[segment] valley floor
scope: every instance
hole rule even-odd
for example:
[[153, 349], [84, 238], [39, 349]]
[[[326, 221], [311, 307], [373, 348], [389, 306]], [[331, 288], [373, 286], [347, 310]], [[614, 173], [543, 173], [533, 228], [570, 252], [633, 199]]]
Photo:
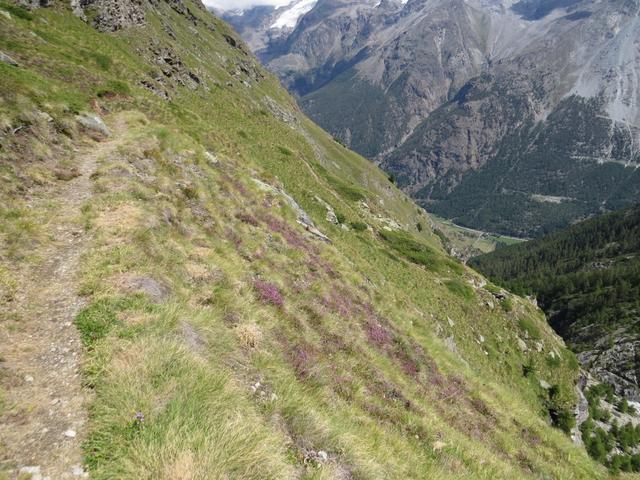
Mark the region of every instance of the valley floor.
[[440, 217], [432, 213], [428, 213], [433, 225], [434, 230], [442, 233], [444, 242], [451, 253], [464, 261], [466, 261], [475, 256], [491, 252], [503, 246], [511, 245], [527, 241], [527, 239], [507, 236], [478, 230], [455, 224], [453, 221]]

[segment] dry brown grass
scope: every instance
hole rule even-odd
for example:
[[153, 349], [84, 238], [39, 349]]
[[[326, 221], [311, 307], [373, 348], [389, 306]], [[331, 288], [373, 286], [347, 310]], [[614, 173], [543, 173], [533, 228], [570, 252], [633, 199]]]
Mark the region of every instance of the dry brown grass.
[[210, 281], [214, 281], [217, 278], [216, 271], [207, 265], [201, 263], [189, 262], [184, 265], [185, 270], [187, 275], [190, 282], [199, 283]]
[[168, 480], [191, 480], [195, 478], [195, 474], [194, 457], [191, 451], [187, 450], [178, 454], [174, 462], [167, 465], [162, 478]]
[[154, 316], [150, 314], [137, 312], [132, 313], [128, 312], [120, 312], [118, 315], [118, 319], [127, 325], [132, 326], [145, 326], [150, 324], [154, 320]]
[[235, 333], [240, 343], [244, 348], [251, 349], [258, 348], [263, 336], [263, 334], [259, 326], [252, 324], [241, 324], [235, 327]]
[[139, 207], [130, 203], [123, 203], [114, 209], [102, 212], [97, 217], [95, 221], [95, 225], [105, 237], [107, 244], [120, 243], [136, 229], [144, 223], [145, 216], [145, 212]]

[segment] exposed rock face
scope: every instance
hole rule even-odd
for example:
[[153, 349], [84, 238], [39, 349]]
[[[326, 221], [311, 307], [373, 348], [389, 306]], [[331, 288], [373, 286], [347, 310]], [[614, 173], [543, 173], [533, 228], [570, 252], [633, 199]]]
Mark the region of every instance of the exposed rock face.
[[613, 386], [617, 394], [635, 401], [640, 401], [640, 372], [638, 368], [638, 360], [640, 356], [640, 339], [635, 335], [626, 334], [623, 330], [606, 336], [594, 348], [581, 352], [578, 357], [582, 365], [600, 380]]
[[49, 6], [51, 2], [50, 0], [17, 0], [16, 3], [20, 5], [30, 9]]
[[572, 440], [573, 440], [575, 444], [582, 445], [583, 441], [580, 426], [588, 419], [589, 415], [588, 401], [584, 394], [587, 384], [587, 373], [582, 373], [575, 388], [578, 399], [574, 412], [576, 423], [575, 427], [571, 431]]
[[[187, 17], [193, 22], [198, 21], [189, 8], [187, 3], [195, 5], [198, 9], [205, 10], [201, 0], [192, 0], [192, 2], [186, 2], [182, 0], [68, 0], [74, 13], [85, 21], [87, 17], [86, 11], [91, 10], [95, 13], [92, 22], [93, 26], [101, 31], [112, 32], [130, 27], [145, 25], [145, 10], [149, 4], [155, 6], [162, 2], [169, 4], [173, 10]], [[51, 4], [51, 0], [17, 0], [18, 4], [31, 8], [47, 7]]]
[[89, 8], [94, 8], [98, 12], [93, 21], [93, 25], [99, 30], [104, 31], [114, 31], [133, 26], [139, 26], [145, 23], [144, 5], [146, 0], [80, 0], [80, 6], [83, 11]]
[[297, 222], [301, 225], [310, 233], [321, 240], [330, 243], [330, 239], [328, 237], [318, 230], [313, 221], [297, 202], [291, 196], [281, 189], [277, 188], [265, 183], [258, 179], [252, 179], [257, 186], [262, 190], [282, 197], [286, 202], [295, 212], [297, 216]]
[[316, 195], [315, 199], [326, 209], [326, 218], [325, 216], [326, 221], [332, 224], [337, 225], [340, 223], [336, 214], [334, 210], [331, 206], [331, 205], [326, 202], [322, 199]]
[[227, 17], [266, 63], [300, 99], [306, 112], [350, 147], [375, 160], [398, 177], [399, 184], [427, 208], [469, 226], [523, 236], [534, 236], [600, 211], [626, 205], [640, 193], [640, 159], [637, 146], [640, 140], [639, 76], [640, 3], [636, 0], [569, 0], [410, 0], [406, 2], [362, 0], [318, 0], [312, 9], [284, 28], [278, 20], [287, 10], [261, 7]]
[[90, 131], [95, 132], [105, 137], [109, 137], [111, 133], [106, 125], [102, 119], [97, 115], [86, 112], [76, 116], [76, 120], [81, 126]]
[[152, 302], [159, 303], [166, 299], [170, 295], [171, 291], [167, 286], [153, 278], [140, 276], [141, 277], [128, 278], [123, 283], [123, 289], [130, 293], [138, 293], [143, 294], [149, 297]]
[[193, 90], [197, 88], [202, 82], [199, 76], [188, 68], [174, 50], [169, 47], [154, 43], [149, 48], [152, 55], [160, 69], [164, 78], [168, 81], [172, 80], [178, 84], [189, 88]]

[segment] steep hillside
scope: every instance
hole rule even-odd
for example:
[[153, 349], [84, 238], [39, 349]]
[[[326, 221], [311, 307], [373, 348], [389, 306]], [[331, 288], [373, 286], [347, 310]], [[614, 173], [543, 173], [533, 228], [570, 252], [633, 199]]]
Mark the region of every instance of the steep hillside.
[[0, 1], [0, 450], [3, 477], [124, 479], [283, 478], [403, 479], [410, 478], [605, 478], [607, 473], [564, 433], [573, 427], [578, 363], [533, 304], [488, 285], [480, 276], [445, 253], [425, 214], [366, 160], [341, 146], [304, 116], [275, 79], [264, 71], [230, 29], [195, 1], [167, 0], [131, 1], [94, 0], [89, 2], [31, 2], [49, 6], [30, 10]]
[[[260, 16], [256, 10], [230, 18], [261, 58], [300, 99], [305, 112], [348, 146], [380, 163], [424, 208], [457, 223], [486, 231], [526, 237], [538, 236], [599, 212], [630, 206], [640, 194], [640, 171], [638, 167], [639, 118], [638, 106], [640, 58], [637, 53], [640, 3], [636, 0], [570, 0], [412, 0], [406, 1], [318, 0], [313, 9], [299, 18], [292, 28], [280, 29], [273, 21], [246, 22]], [[280, 14], [280, 9], [269, 12], [270, 19]]]
[[586, 396], [579, 419], [583, 438], [591, 455], [604, 463], [629, 470], [640, 471], [640, 458], [632, 460], [640, 443], [639, 410], [640, 384], [638, 356], [640, 304], [640, 206], [598, 217], [552, 235], [472, 259], [470, 263], [498, 283], [513, 291], [536, 296], [551, 324], [577, 353], [579, 361], [592, 379], [581, 384]]
[[470, 263], [495, 281], [515, 292], [537, 296], [541, 306], [547, 313], [550, 323], [579, 355], [581, 362], [602, 380], [614, 385], [618, 394], [629, 396], [635, 400], [640, 400], [640, 370], [636, 350], [639, 341], [640, 299], [640, 206], [627, 210], [598, 217], [547, 237], [523, 244], [500, 249], [493, 253], [472, 259]]

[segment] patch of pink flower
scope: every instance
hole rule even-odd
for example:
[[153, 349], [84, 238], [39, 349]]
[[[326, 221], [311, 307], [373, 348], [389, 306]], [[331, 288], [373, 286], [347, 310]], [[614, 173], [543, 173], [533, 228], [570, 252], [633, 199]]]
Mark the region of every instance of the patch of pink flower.
[[225, 235], [228, 240], [233, 243], [237, 250], [242, 244], [242, 239], [235, 231], [228, 227], [225, 231]]
[[284, 306], [284, 299], [278, 288], [275, 284], [256, 279], [254, 282], [254, 287], [257, 293], [260, 301], [280, 307]]
[[309, 376], [312, 363], [311, 353], [308, 350], [301, 346], [297, 346], [293, 351], [292, 360], [293, 366], [295, 370], [297, 375], [302, 378], [305, 378]]
[[353, 303], [349, 297], [338, 290], [333, 290], [329, 295], [324, 297], [324, 304], [327, 306], [333, 311], [339, 315], [346, 318], [353, 316], [355, 312], [352, 311], [352, 307]]
[[385, 346], [391, 344], [393, 339], [392, 334], [384, 327], [379, 323], [370, 321], [367, 325], [367, 335], [370, 341], [378, 346]]
[[297, 248], [307, 252], [311, 252], [315, 253], [315, 248], [306, 241], [304, 237], [292, 229], [287, 223], [276, 218], [266, 213], [262, 215], [262, 219], [266, 224], [269, 229], [273, 232], [279, 233], [282, 235], [289, 246]]

